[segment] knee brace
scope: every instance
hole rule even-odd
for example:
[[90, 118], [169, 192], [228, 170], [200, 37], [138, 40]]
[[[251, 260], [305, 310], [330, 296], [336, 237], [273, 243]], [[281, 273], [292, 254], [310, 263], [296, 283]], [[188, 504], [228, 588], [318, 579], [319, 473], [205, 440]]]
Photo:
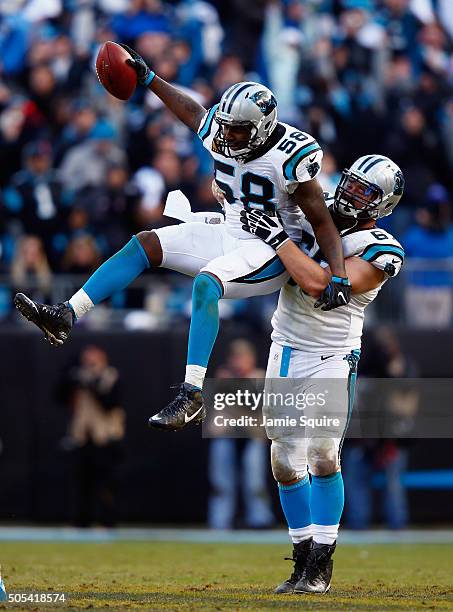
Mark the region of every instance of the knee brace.
[[286, 483], [304, 478], [307, 472], [307, 461], [305, 447], [306, 441], [302, 439], [294, 441], [273, 440], [271, 446], [271, 463], [273, 475], [276, 481], [282, 483]]
[[307, 451], [307, 459], [310, 473], [316, 476], [325, 476], [333, 474], [337, 471], [339, 466], [338, 445], [335, 438], [312, 438], [308, 440]]

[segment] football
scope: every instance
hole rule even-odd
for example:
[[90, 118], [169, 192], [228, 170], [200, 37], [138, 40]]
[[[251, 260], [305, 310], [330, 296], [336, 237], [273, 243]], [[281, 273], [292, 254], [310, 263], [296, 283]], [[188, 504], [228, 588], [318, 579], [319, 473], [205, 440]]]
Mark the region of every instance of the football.
[[127, 100], [132, 96], [137, 84], [137, 78], [135, 70], [130, 66], [126, 64], [126, 60], [131, 58], [130, 54], [122, 47], [118, 44], [111, 41], [106, 41], [102, 46], [99, 51], [96, 61], [96, 70], [99, 81], [108, 92], [115, 97], [121, 100]]

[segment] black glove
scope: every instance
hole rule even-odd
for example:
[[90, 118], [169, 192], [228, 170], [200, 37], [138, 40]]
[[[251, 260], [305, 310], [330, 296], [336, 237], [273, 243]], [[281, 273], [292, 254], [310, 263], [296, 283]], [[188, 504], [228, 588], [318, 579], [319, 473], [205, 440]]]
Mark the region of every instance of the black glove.
[[126, 63], [134, 69], [137, 75], [137, 79], [140, 84], [146, 87], [149, 85], [155, 76], [155, 72], [150, 69], [147, 65], [144, 59], [134, 50], [125, 44], [120, 43], [121, 48], [122, 47], [131, 55], [132, 59], [127, 59]]
[[286, 242], [290, 239], [284, 230], [277, 217], [270, 217], [260, 210], [256, 209], [243, 209], [240, 215], [240, 219], [242, 223], [242, 228], [246, 231], [256, 236], [272, 247], [276, 251]]
[[314, 305], [315, 309], [321, 306], [321, 310], [326, 311], [334, 309], [338, 307], [346, 305], [350, 301], [352, 288], [349, 279], [336, 276], [332, 276], [331, 280], [317, 301]]

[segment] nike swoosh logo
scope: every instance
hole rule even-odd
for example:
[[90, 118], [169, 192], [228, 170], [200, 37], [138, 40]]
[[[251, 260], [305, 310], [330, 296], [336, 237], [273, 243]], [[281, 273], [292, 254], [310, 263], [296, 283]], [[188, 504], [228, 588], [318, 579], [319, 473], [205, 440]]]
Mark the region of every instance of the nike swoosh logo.
[[203, 404], [196, 412], [189, 417], [188, 416], [186, 412], [184, 415], [184, 421], [186, 424], [193, 420], [193, 419], [199, 414], [203, 407]]
[[396, 259], [392, 259], [392, 264], [399, 263], [400, 260]]
[[343, 292], [338, 292], [337, 296], [338, 294], [338, 297], [342, 296], [341, 297], [346, 305], [346, 302], [347, 304], [344, 294], [343, 296]]
[[316, 155], [312, 157], [309, 157], [309, 163], [313, 163], [316, 159]]
[[334, 356], [335, 355], [329, 355], [327, 356], [321, 356], [321, 361], [327, 360], [328, 359]]

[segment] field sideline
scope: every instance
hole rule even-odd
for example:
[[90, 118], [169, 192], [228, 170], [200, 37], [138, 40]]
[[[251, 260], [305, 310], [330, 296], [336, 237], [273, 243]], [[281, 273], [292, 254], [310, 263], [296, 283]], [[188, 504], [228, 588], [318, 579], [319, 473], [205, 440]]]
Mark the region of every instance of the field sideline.
[[[330, 594], [322, 596], [274, 596], [271, 589], [289, 574], [293, 564], [283, 559], [290, 551], [289, 545], [273, 544], [180, 543], [170, 542], [120, 542], [100, 543], [46, 542], [0, 542], [0, 557], [6, 588], [9, 593], [32, 592], [67, 592], [69, 600], [65, 609], [102, 609], [192, 610], [196, 609], [219, 610], [279, 610], [288, 608], [362, 610], [376, 610], [453, 609], [453, 591], [451, 574], [452, 544], [341, 545], [335, 555], [334, 583]], [[31, 604], [25, 608], [17, 604], [0, 605], [0, 609], [43, 609], [51, 606]]]

